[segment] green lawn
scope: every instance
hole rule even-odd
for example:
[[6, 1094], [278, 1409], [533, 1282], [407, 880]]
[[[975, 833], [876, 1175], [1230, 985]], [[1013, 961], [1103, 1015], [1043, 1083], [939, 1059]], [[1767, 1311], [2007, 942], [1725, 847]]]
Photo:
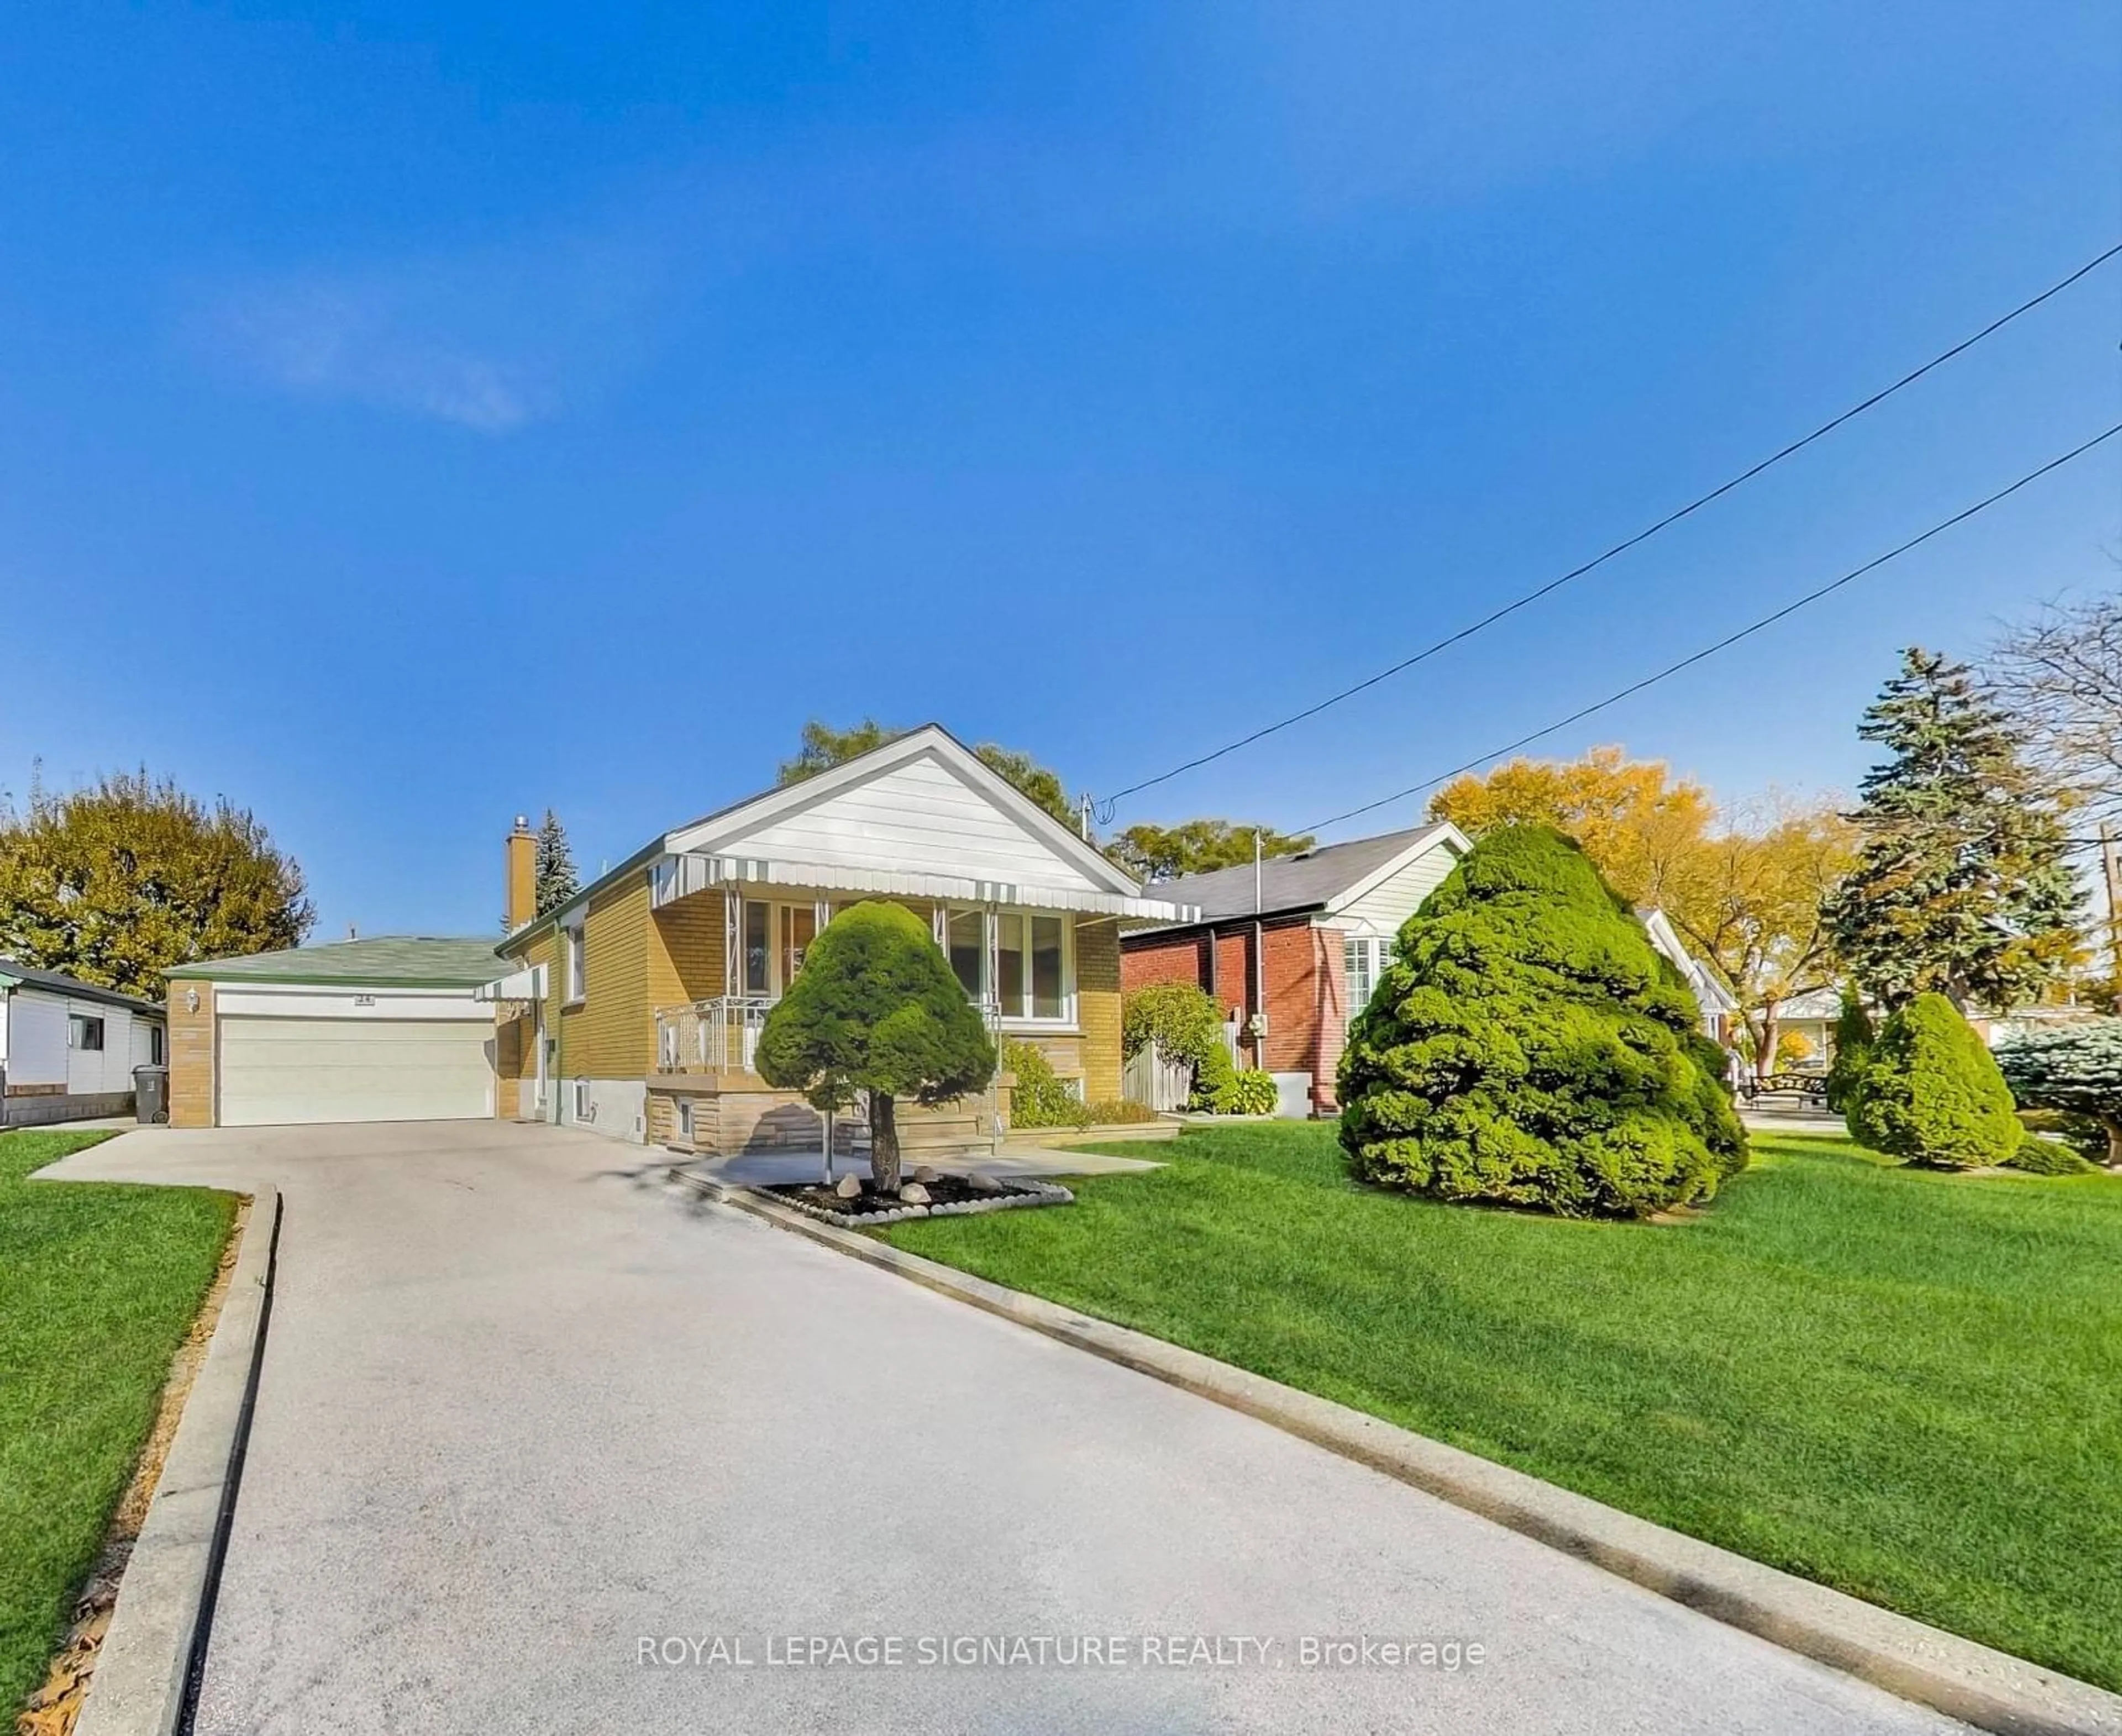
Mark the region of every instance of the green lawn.
[[38, 1686], [149, 1429], [173, 1357], [209, 1287], [235, 1212], [234, 1197], [203, 1191], [97, 1184], [29, 1183], [35, 1169], [105, 1135], [58, 1131], [0, 1134], [0, 1716], [12, 1727], [12, 1710]]
[[1192, 1134], [1171, 1147], [1166, 1169], [1080, 1181], [1075, 1208], [918, 1221], [883, 1232], [891, 1243], [1334, 1398], [1668, 1525], [2109, 1687], [2122, 1690], [2122, 1178], [1957, 1178], [1895, 1169], [1841, 1140], [1759, 1137], [1755, 1163], [1701, 1219], [1677, 1226], [1573, 1221], [1428, 1203], [1361, 1190], [1344, 1177], [1331, 1125], [1288, 1125]]

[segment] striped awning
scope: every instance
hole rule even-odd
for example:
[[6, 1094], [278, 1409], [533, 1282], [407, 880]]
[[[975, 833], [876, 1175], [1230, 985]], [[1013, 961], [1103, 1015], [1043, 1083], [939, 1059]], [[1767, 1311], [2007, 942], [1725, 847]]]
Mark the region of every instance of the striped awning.
[[652, 870], [652, 903], [659, 907], [685, 896], [716, 887], [770, 886], [807, 890], [843, 891], [974, 904], [1047, 908], [1171, 923], [1199, 919], [1199, 908], [1148, 897], [1080, 888], [1063, 888], [914, 872], [688, 852], [664, 856]]

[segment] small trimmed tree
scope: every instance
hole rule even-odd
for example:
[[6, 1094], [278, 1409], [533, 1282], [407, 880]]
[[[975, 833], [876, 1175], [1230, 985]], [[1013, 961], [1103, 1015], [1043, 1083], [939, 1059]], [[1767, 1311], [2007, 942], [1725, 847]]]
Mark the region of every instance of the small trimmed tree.
[[2007, 1086], [2022, 1108], [2053, 1110], [2092, 1118], [2105, 1129], [2107, 1145], [2106, 1164], [2110, 1169], [2122, 1169], [2122, 1017], [2093, 1020], [2049, 1032], [2017, 1038], [2000, 1044], [1994, 1055]]
[[1569, 1216], [1635, 1216], [1713, 1196], [1720, 1179], [1745, 1164], [1746, 1141], [1722, 1080], [1721, 1051], [1701, 1032], [1694, 996], [1578, 847], [1549, 827], [1503, 827], [1484, 838], [1400, 931], [1397, 957], [1352, 1028], [1340, 1068], [1341, 1140], [1359, 1178], [1435, 1197], [1537, 1207]]
[[843, 911], [816, 936], [796, 978], [768, 1015], [757, 1045], [755, 1064], [762, 1078], [778, 1089], [800, 1090], [813, 1107], [829, 1112], [848, 1108], [859, 1093], [867, 1094], [873, 1182], [881, 1192], [898, 1192], [900, 1168], [895, 1105], [902, 1097], [924, 1106], [949, 1101], [984, 1086], [997, 1072], [995, 1045], [926, 924], [903, 906], [873, 899]]
[[2003, 1164], [2016, 1152], [2023, 1136], [2011, 1094], [1994, 1057], [1946, 995], [1933, 992], [1919, 995], [1890, 1015], [1881, 1032], [1845, 1118], [1851, 1136], [1867, 1146], [1926, 1167], [1956, 1169]]
[[1867, 1010], [1854, 987], [1845, 987], [1834, 1031], [1833, 1055], [1825, 1084], [1826, 1107], [1834, 1113], [1846, 1113], [1853, 1104], [1865, 1068], [1869, 1065], [1877, 1035]]

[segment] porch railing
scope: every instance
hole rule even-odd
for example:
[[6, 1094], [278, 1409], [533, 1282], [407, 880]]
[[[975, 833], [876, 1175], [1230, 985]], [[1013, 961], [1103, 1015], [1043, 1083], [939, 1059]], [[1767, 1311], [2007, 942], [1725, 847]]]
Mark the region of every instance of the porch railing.
[[658, 1071], [682, 1071], [716, 1070], [753, 1071], [759, 1034], [772, 1001], [762, 997], [724, 997], [658, 1010], [656, 1014]]
[[[759, 1034], [774, 1000], [764, 996], [721, 997], [656, 1010], [657, 1070], [662, 1071], [721, 1070], [753, 1071]], [[991, 1034], [1000, 1036], [1001, 1010], [991, 999], [974, 1001]]]

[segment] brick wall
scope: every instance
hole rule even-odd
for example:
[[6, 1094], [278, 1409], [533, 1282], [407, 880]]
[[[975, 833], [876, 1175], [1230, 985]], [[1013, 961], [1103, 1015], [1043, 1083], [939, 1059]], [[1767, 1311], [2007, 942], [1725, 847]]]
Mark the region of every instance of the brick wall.
[[1079, 1029], [1082, 1034], [1081, 1060], [1086, 1101], [1100, 1102], [1119, 1099], [1121, 1093], [1121, 1033], [1122, 968], [1117, 923], [1110, 920], [1080, 920], [1075, 935]]
[[[178, 981], [171, 982], [167, 1017], [171, 1126], [180, 1127], [203, 1127], [215, 1125], [214, 987], [209, 982]], [[188, 1010], [188, 995], [196, 990], [199, 998], [198, 1011]]]
[[[1262, 936], [1266, 977], [1263, 998], [1269, 1029], [1264, 1046], [1241, 1035], [1241, 1057], [1246, 1063], [1278, 1072], [1311, 1072], [1315, 1108], [1330, 1110], [1345, 1022], [1345, 986], [1339, 933], [1311, 927], [1308, 917], [1265, 922]], [[1166, 936], [1150, 936], [1127, 946], [1123, 955], [1123, 978], [1129, 991], [1159, 982], [1186, 981], [1210, 992], [1227, 1017], [1248, 1022], [1253, 1008], [1252, 924], [1241, 920], [1215, 931], [1199, 930]]]

